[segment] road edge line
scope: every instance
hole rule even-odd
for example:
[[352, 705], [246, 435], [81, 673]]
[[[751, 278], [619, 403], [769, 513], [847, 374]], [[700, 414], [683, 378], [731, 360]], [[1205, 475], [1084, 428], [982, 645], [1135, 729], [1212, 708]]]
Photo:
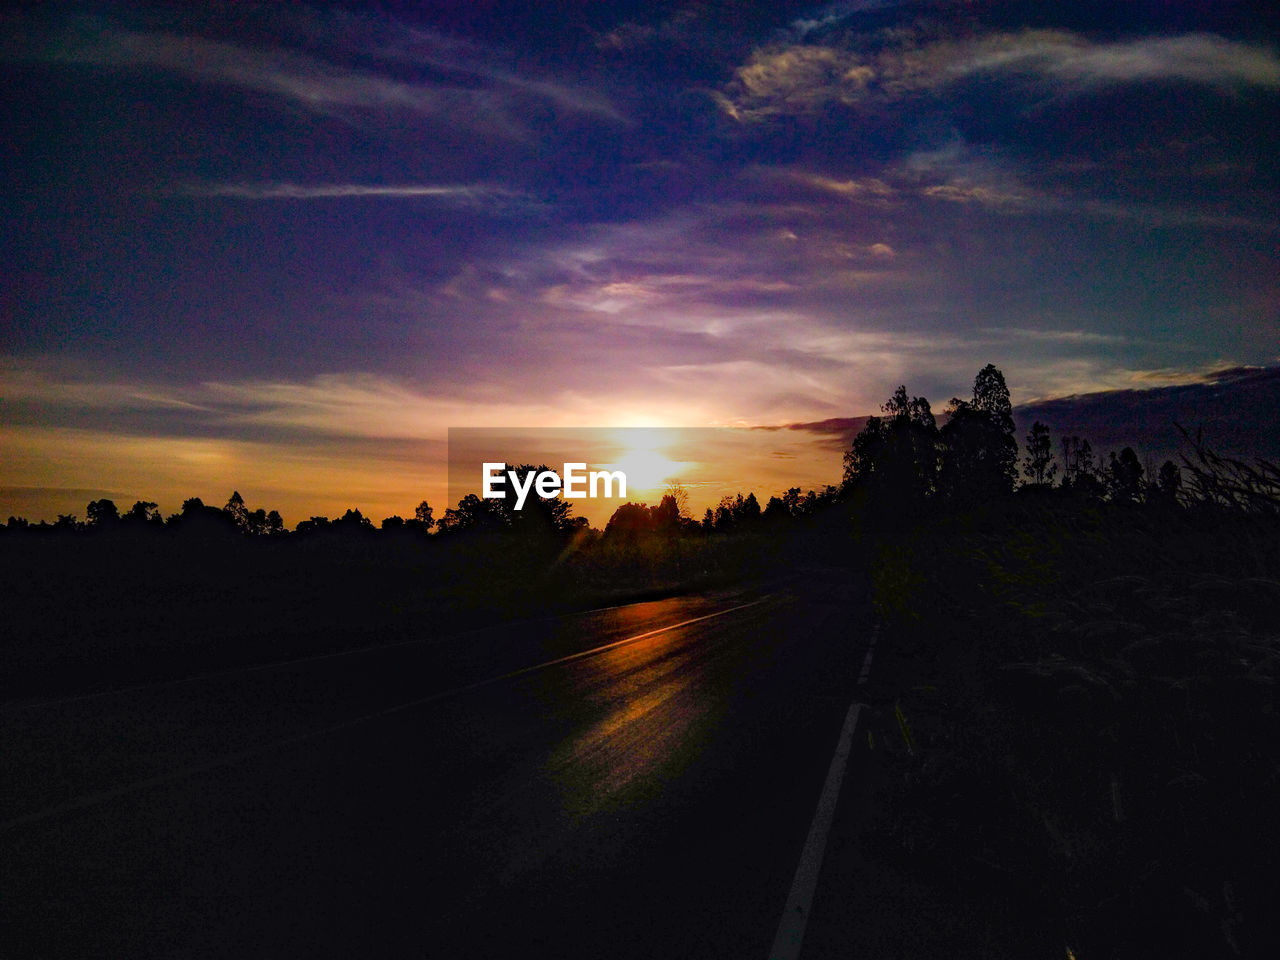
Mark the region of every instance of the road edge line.
[[[852, 746], [852, 742], [863, 704], [856, 701], [850, 704], [824, 784], [770, 952], [770, 960], [798, 960], [827, 844]], [[873, 628], [857, 685], [866, 684], [879, 631]]]

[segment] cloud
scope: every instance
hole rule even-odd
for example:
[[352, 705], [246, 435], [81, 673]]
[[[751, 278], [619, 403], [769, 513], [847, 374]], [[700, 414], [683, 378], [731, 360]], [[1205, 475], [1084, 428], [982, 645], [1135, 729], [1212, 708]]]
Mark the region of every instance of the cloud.
[[724, 111], [737, 121], [757, 121], [777, 116], [813, 113], [833, 103], [852, 105], [865, 100], [868, 84], [876, 75], [873, 67], [861, 61], [857, 54], [836, 47], [798, 44], [779, 49], [757, 50], [748, 62], [734, 70], [734, 79], [714, 98]]
[[882, 179], [873, 177], [843, 180], [794, 169], [786, 174], [794, 181], [821, 191], [833, 194], [851, 200], [865, 200], [886, 199], [896, 195], [897, 190]]
[[109, 30], [95, 37], [64, 45], [52, 58], [59, 62], [124, 67], [147, 67], [170, 71], [192, 78], [273, 94], [308, 109], [324, 112], [340, 107], [375, 108], [395, 108], [419, 112], [435, 112], [443, 108], [450, 97], [466, 96], [464, 91], [451, 91], [449, 97], [430, 86], [405, 83], [374, 74], [355, 71], [302, 54], [266, 48], [251, 48], [201, 37], [158, 32]]
[[424, 28], [410, 28], [397, 25], [395, 39], [390, 45], [380, 46], [377, 52], [386, 57], [430, 66], [438, 70], [486, 80], [512, 91], [545, 100], [566, 111], [581, 113], [616, 122], [625, 122], [627, 118], [620, 113], [607, 97], [597, 91], [581, 85], [570, 86], [537, 78], [523, 76], [497, 64], [493, 55], [474, 43], [445, 36]]
[[[305, 111], [345, 118], [354, 111], [419, 114], [503, 135], [521, 137], [528, 134], [521, 107], [531, 101], [548, 103], [560, 110], [621, 123], [626, 119], [599, 92], [520, 75], [494, 64], [492, 55], [474, 44], [395, 26], [394, 42], [372, 30], [330, 32], [355, 39], [360, 49], [330, 49], [330, 58], [281, 46], [247, 46], [204, 36], [156, 30], [101, 29], [69, 35], [54, 43], [46, 57], [53, 62], [164, 71], [200, 81], [266, 94]], [[403, 79], [405, 62], [453, 76], [428, 82]], [[343, 64], [353, 53], [378, 65], [377, 69], [357, 70]]]
[[189, 184], [174, 191], [187, 196], [218, 197], [245, 200], [357, 199], [368, 198], [434, 200], [454, 205], [500, 212], [535, 212], [546, 206], [524, 192], [488, 184], [377, 184], [355, 183], [303, 184], [287, 182], [263, 183], [240, 182], [236, 183]]
[[812, 33], [845, 21], [856, 14], [900, 6], [904, 0], [840, 0], [814, 12], [811, 16], [798, 18], [792, 22], [791, 28], [798, 37], [802, 38]]
[[1124, 42], [1093, 44], [1065, 31], [1029, 31], [1019, 34], [998, 35], [974, 44], [951, 70], [957, 75], [993, 70], [1031, 73], [1084, 86], [1112, 83], [1172, 80], [1224, 87], [1255, 86], [1274, 89], [1280, 87], [1280, 62], [1274, 50], [1202, 33], [1165, 37], [1152, 37]]
[[990, 335], [1011, 337], [1015, 339], [1049, 343], [1116, 345], [1124, 343], [1129, 339], [1125, 336], [1084, 330], [1068, 330], [1013, 328], [985, 328], [980, 332]]
[[1272, 48], [1199, 33], [1098, 44], [1068, 30], [1028, 30], [918, 43], [913, 39], [867, 54], [828, 44], [795, 43], [756, 50], [714, 98], [728, 116], [742, 123], [815, 113], [835, 105], [858, 107], [891, 103], [912, 95], [937, 91], [979, 74], [1014, 74], [1044, 82], [1056, 95], [1069, 95], [1109, 84], [1173, 81], [1230, 89], [1243, 87], [1280, 88], [1280, 58]]

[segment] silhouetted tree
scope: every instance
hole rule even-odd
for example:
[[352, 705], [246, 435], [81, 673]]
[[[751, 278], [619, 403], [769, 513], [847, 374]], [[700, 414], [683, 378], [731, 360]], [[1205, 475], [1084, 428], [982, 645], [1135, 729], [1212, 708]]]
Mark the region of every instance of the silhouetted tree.
[[617, 507], [606, 524], [604, 534], [607, 539], [634, 540], [654, 530], [655, 520], [653, 511], [643, 503], [628, 502]]
[[668, 536], [674, 535], [680, 529], [681, 516], [677, 500], [673, 494], [667, 493], [662, 498], [659, 504], [651, 509], [653, 528], [655, 532]]
[[249, 517], [249, 512], [243, 499], [238, 491], [234, 491], [224, 507], [224, 511], [238, 529], [248, 532], [250, 522]]
[[1143, 497], [1143, 469], [1135, 452], [1129, 447], [1124, 447], [1118, 457], [1113, 451], [1110, 455], [1108, 470], [1108, 492], [1115, 502], [1132, 503], [1140, 501]]
[[940, 432], [943, 448], [938, 487], [948, 499], [964, 503], [1004, 495], [1012, 490], [1016, 474], [1017, 445], [1009, 393], [1001, 372], [989, 363], [975, 377], [972, 400], [968, 401], [953, 398], [948, 409], [948, 420]]
[[332, 521], [330, 529], [337, 533], [357, 534], [369, 532], [373, 530], [372, 522], [362, 514], [359, 509], [348, 508], [342, 516]]
[[861, 489], [882, 504], [902, 504], [923, 499], [932, 493], [935, 487], [938, 462], [938, 429], [927, 399], [908, 396], [905, 385], [900, 385], [892, 397], [881, 407], [885, 417], [872, 417], [854, 439], [844, 458], [844, 485], [846, 490]]
[[405, 522], [403, 518], [397, 515], [393, 515], [382, 519], [380, 526], [381, 530], [387, 532], [399, 532], [404, 530], [405, 526]]
[[149, 501], [143, 501], [139, 500], [134, 503], [123, 519], [132, 524], [160, 523], [161, 519], [157, 503]]
[[1172, 460], [1167, 460], [1161, 465], [1153, 492], [1161, 501], [1167, 504], [1178, 504], [1182, 486], [1181, 469]]
[[689, 494], [684, 485], [677, 480], [672, 480], [667, 482], [666, 495], [672, 497], [675, 502], [678, 519], [686, 519], [690, 518], [689, 505]]
[[771, 496], [768, 501], [763, 512], [762, 517], [766, 522], [772, 523], [776, 523], [784, 520], [791, 519], [792, 515], [783, 499], [777, 496]]
[[[713, 526], [715, 530], [720, 531], [726, 530], [731, 527], [735, 519], [735, 510], [736, 502], [733, 496], [724, 495], [715, 509]], [[741, 500], [740, 493], [737, 498]]]
[[330, 525], [330, 521], [328, 517], [324, 516], [313, 516], [308, 519], [299, 522], [295, 528], [295, 531], [300, 534], [313, 534], [327, 529]]
[[1063, 468], [1062, 489], [1071, 491], [1078, 496], [1091, 499], [1100, 499], [1106, 492], [1100, 477], [1089, 440], [1074, 436], [1061, 439]]
[[98, 529], [106, 528], [116, 523], [119, 518], [118, 509], [112, 500], [106, 498], [91, 501], [87, 504], [86, 511], [87, 522], [88, 526]]
[[800, 511], [802, 493], [800, 487], [791, 487], [782, 495], [781, 499], [788, 512], [794, 517], [798, 515]]
[[443, 516], [437, 523], [438, 531], [443, 534], [452, 534], [485, 530], [494, 531], [503, 529], [509, 524], [503, 512], [497, 505], [504, 501], [482, 498], [474, 494], [466, 494], [458, 502], [456, 508], [447, 508]]
[[1041, 486], [1051, 484], [1058, 470], [1058, 464], [1053, 461], [1052, 445], [1048, 426], [1036, 420], [1026, 439], [1027, 454], [1023, 462], [1023, 473], [1034, 485]]
[[415, 509], [414, 517], [413, 519], [418, 529], [424, 532], [429, 532], [435, 524], [433, 516], [433, 509], [426, 500], [422, 500]]

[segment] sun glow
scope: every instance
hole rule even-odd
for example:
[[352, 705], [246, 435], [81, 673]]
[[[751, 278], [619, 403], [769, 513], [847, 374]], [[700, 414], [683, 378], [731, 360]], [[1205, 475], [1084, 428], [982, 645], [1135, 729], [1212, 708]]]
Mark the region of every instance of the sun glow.
[[663, 489], [668, 482], [676, 480], [691, 467], [689, 463], [670, 459], [665, 452], [675, 441], [671, 431], [659, 428], [645, 429], [631, 428], [618, 432], [617, 438], [624, 451], [614, 463], [606, 465], [607, 469], [621, 470], [626, 474], [628, 495], [657, 492]]

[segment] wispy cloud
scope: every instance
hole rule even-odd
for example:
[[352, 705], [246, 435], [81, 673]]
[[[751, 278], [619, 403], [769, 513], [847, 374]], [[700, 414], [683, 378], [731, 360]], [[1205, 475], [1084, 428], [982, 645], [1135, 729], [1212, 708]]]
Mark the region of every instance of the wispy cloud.
[[870, 54], [829, 44], [793, 43], [756, 50], [715, 96], [725, 114], [741, 122], [757, 122], [781, 116], [809, 114], [836, 105], [855, 107], [892, 102], [913, 94], [935, 91], [979, 74], [1014, 74], [1048, 83], [1056, 96], [1068, 95], [1108, 84], [1174, 81], [1231, 89], [1245, 87], [1280, 88], [1280, 57], [1273, 48], [1202, 33], [1147, 38], [1101, 44], [1065, 30], [1027, 30], [1015, 33], [994, 33], [953, 40], [922, 42], [909, 40]]
[[378, 184], [356, 183], [302, 184], [288, 182], [266, 183], [236, 183], [188, 184], [175, 191], [187, 196], [222, 197], [244, 200], [287, 200], [380, 198], [391, 199], [428, 199], [459, 206], [497, 210], [515, 210], [532, 211], [545, 206], [526, 193], [501, 186], [486, 184]]
[[1280, 86], [1280, 60], [1274, 50], [1204, 33], [1144, 38], [1126, 42], [1094, 44], [1066, 31], [1027, 31], [1020, 34], [1000, 34], [956, 50], [961, 54], [947, 71], [955, 76], [985, 71], [1011, 71], [1037, 74], [1087, 87], [1107, 83], [1171, 80], [1225, 87], [1254, 86], [1274, 89]]
[[[600, 92], [519, 74], [496, 64], [494, 55], [470, 42], [456, 41], [425, 31], [390, 25], [379, 30], [331, 31], [361, 44], [359, 49], [303, 51], [280, 44], [249, 46], [195, 34], [160, 30], [82, 29], [49, 46], [44, 58], [61, 63], [163, 71], [195, 80], [264, 94], [309, 112], [347, 118], [354, 112], [401, 112], [441, 118], [450, 122], [509, 136], [528, 135], [520, 106], [536, 100], [560, 110], [620, 123], [625, 119]], [[405, 78], [406, 63], [445, 75], [428, 81]], [[353, 52], [371, 66], [367, 70], [347, 66]]]
[[626, 120], [609, 99], [598, 91], [584, 86], [572, 86], [519, 74], [496, 63], [493, 55], [471, 42], [444, 36], [436, 32], [419, 28], [400, 28], [395, 41], [389, 46], [380, 47], [378, 52], [384, 56], [430, 66], [439, 70], [485, 80], [511, 91], [542, 99], [563, 110], [590, 115], [607, 120], [621, 122]]
[[252, 48], [196, 36], [157, 32], [111, 30], [61, 46], [52, 59], [67, 63], [161, 69], [203, 81], [214, 82], [276, 95], [304, 108], [327, 113], [336, 108], [395, 108], [425, 113], [440, 111], [451, 101], [477, 98], [474, 92], [456, 90], [442, 91], [431, 86], [401, 82], [384, 76], [356, 71], [299, 53], [269, 48]]

